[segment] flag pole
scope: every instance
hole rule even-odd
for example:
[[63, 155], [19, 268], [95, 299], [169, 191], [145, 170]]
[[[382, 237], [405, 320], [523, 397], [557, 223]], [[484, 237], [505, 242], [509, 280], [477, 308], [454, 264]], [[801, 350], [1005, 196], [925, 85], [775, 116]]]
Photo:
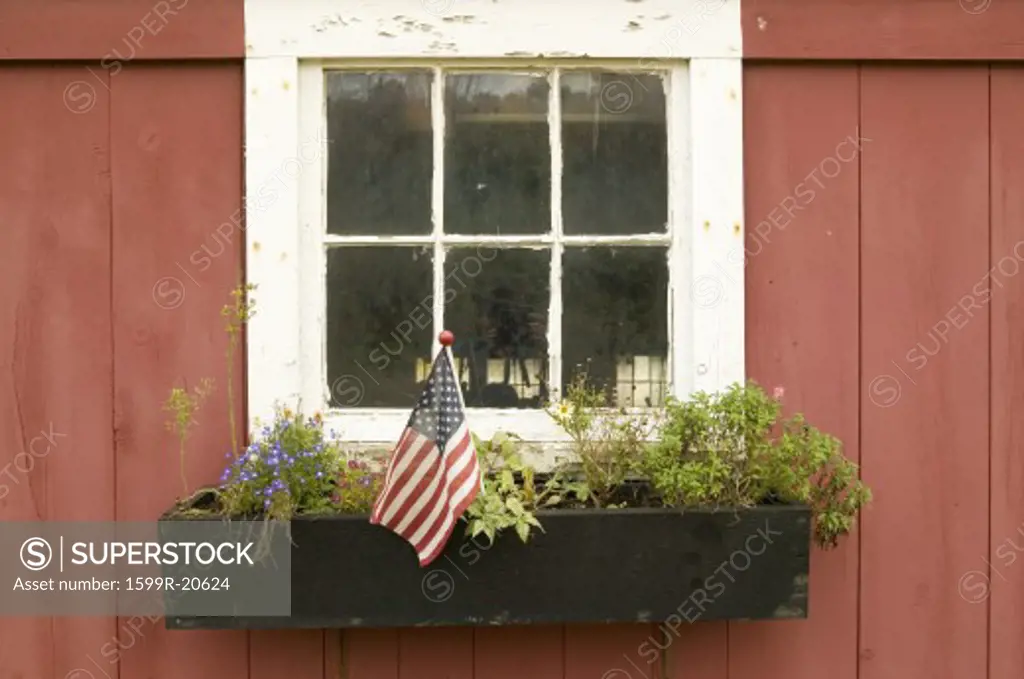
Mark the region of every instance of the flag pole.
[[[453, 346], [455, 338], [453, 333], [448, 330], [442, 330], [438, 337], [438, 340], [446, 357], [449, 362], [452, 369], [452, 374], [455, 375], [456, 387], [463, 413], [467, 413], [461, 384], [451, 348]], [[483, 474], [480, 474], [480, 491], [484, 491]], [[468, 427], [468, 416], [467, 418], [467, 429]]]

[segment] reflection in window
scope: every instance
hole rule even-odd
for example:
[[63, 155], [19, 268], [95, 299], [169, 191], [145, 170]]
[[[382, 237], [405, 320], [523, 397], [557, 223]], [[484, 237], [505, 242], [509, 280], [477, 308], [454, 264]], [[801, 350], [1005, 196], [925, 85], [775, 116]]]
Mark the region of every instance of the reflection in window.
[[547, 232], [550, 224], [550, 150], [547, 117], [549, 83], [544, 75], [503, 73], [449, 75], [446, 80], [445, 191], [444, 228], [447, 233], [474, 234], [518, 234]]
[[563, 384], [569, 384], [576, 374], [584, 370], [591, 385], [605, 390], [610, 402], [618, 406], [637, 405], [658, 405], [664, 401], [667, 381], [664, 366], [667, 356], [667, 251], [662, 247], [595, 248], [566, 248], [563, 260]]
[[355, 72], [335, 71], [326, 74], [328, 137], [327, 216], [328, 232], [334, 234], [396, 234], [421, 235], [431, 232], [432, 134], [430, 104], [432, 73], [428, 71], [384, 72]]
[[665, 97], [661, 78], [653, 75], [585, 71], [566, 73], [561, 77], [563, 169], [563, 220], [565, 233], [601, 235], [664, 232], [667, 224], [668, 187]]
[[406, 407], [415, 402], [424, 386], [415, 374], [416, 357], [431, 355], [433, 336], [431, 302], [432, 278], [432, 256], [429, 248], [409, 247], [356, 247], [330, 249], [327, 255], [327, 365], [332, 407]]
[[547, 376], [547, 320], [549, 304], [549, 284], [550, 250], [502, 249], [451, 249], [446, 259], [446, 325], [456, 336], [453, 354], [460, 363], [458, 374], [463, 387], [467, 406], [516, 408], [541, 407], [548, 397]]

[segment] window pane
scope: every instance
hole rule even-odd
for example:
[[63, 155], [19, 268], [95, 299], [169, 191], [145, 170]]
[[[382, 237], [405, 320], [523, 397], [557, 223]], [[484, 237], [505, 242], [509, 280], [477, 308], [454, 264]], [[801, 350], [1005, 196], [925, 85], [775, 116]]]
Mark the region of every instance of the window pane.
[[332, 248], [327, 253], [327, 363], [332, 407], [399, 407], [412, 409], [420, 394], [426, 378], [417, 374], [417, 359], [430, 359], [432, 347], [432, 248], [373, 247], [369, 248]]
[[446, 232], [466, 234], [534, 234], [548, 231], [550, 222], [550, 149], [547, 119], [549, 83], [544, 75], [505, 73], [448, 75], [445, 82], [446, 127], [444, 228]]
[[547, 319], [550, 293], [549, 276], [551, 254], [549, 250], [498, 250], [483, 247], [451, 249], [445, 259], [446, 296], [445, 324], [456, 335], [453, 351], [468, 407], [534, 408], [542, 406], [548, 397], [547, 362]]
[[667, 220], [668, 185], [665, 99], [661, 77], [655, 75], [587, 71], [563, 73], [561, 80], [563, 164], [563, 220], [565, 233], [601, 235], [664, 232]]
[[566, 248], [563, 260], [563, 385], [568, 385], [579, 370], [586, 370], [590, 384], [605, 390], [612, 404], [620, 406], [641, 406], [662, 404], [666, 394], [667, 376], [667, 291], [668, 277], [666, 249], [658, 247], [612, 248]]
[[333, 71], [326, 75], [328, 136], [327, 221], [330, 234], [404, 234], [423, 235], [431, 232], [431, 192], [433, 157], [430, 100], [432, 73], [415, 71], [358, 73]]

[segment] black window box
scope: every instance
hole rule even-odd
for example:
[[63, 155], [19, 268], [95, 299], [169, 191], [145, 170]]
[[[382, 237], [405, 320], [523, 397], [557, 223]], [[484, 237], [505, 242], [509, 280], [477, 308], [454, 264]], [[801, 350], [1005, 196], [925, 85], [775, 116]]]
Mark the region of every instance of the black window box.
[[[535, 529], [526, 545], [509, 529], [489, 548], [483, 535], [473, 540], [464, 537], [465, 523], [459, 521], [444, 553], [426, 568], [420, 568], [410, 546], [387, 529], [369, 524], [366, 516], [296, 517], [291, 523], [291, 615], [287, 617], [237, 616], [212, 617], [176, 615], [169, 602], [165, 624], [168, 629], [253, 629], [500, 625], [603, 622], [688, 622], [736, 619], [790, 619], [807, 617], [811, 514], [805, 506], [768, 505], [736, 510], [613, 509], [547, 510], [537, 513], [545, 532]], [[167, 514], [161, 522], [184, 520]], [[162, 526], [162, 540], [174, 525]]]

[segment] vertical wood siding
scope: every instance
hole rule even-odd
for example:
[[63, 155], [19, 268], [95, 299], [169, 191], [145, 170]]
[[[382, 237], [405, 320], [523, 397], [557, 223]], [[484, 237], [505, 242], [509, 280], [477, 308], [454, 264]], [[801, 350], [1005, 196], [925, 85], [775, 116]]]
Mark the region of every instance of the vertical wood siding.
[[[858, 296], [860, 282], [859, 249], [860, 154], [847, 140], [857, 136], [859, 123], [859, 72], [857, 66], [789, 66], [784, 68], [750, 65], [745, 69], [745, 128], [747, 240], [747, 373], [768, 389], [783, 385], [787, 412], [804, 412], [812, 423], [842, 439], [846, 456], [859, 459], [859, 340], [861, 329]], [[822, 666], [828, 666], [831, 679], [857, 678], [858, 535], [854, 534], [834, 552], [812, 551], [809, 621], [777, 625], [732, 623], [729, 637], [730, 679], [756, 679], [775, 675], [798, 679], [819, 679]], [[875, 142], [862, 142], [865, 151]]]
[[[785, 404], [841, 438], [877, 495], [858, 532], [836, 552], [813, 554], [810, 620], [766, 623], [700, 623], [665, 637], [657, 625], [267, 632], [167, 632], [149, 619], [0, 619], [0, 679], [512, 679], [820, 679], [1000, 679], [1023, 674], [1024, 518], [1024, 421], [1018, 414], [1024, 404], [1024, 275], [1024, 136], [1018, 118], [1024, 103], [1024, 70], [1008, 66], [801, 64], [748, 64], [745, 72], [747, 365], [749, 374], [766, 386], [785, 386]], [[229, 445], [221, 308], [244, 266], [238, 231], [218, 230], [242, 204], [242, 66], [132, 63], [104, 82], [87, 112], [68, 111], [62, 96], [83, 66], [0, 65], [0, 89], [13, 104], [0, 108], [2, 247], [0, 251], [0, 449], [0, 519], [153, 519], [181, 492], [176, 445], [159, 410], [168, 388], [213, 377], [217, 383], [189, 445], [185, 471], [191, 486], [214, 481]], [[27, 461], [20, 453], [49, 428], [60, 435], [50, 452]], [[860, 132], [862, 149], [837, 145]], [[234, 391], [245, 393], [238, 355]]]

